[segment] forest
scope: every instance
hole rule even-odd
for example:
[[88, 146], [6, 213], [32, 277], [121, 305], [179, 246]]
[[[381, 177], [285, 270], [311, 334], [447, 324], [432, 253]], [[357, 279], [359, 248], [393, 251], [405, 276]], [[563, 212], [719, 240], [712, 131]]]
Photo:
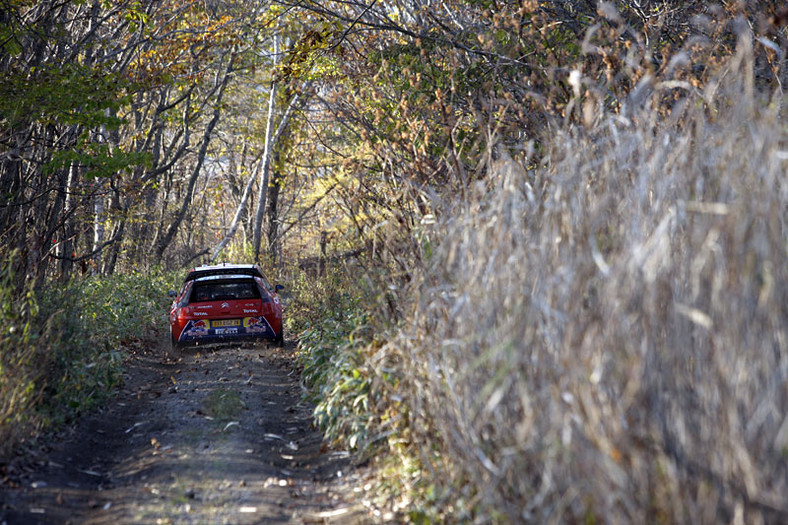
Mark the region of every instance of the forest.
[[297, 339], [304, 382], [324, 434], [380, 470], [380, 496], [408, 522], [784, 522], [788, 520], [788, 123], [788, 8], [779, 0], [362, 0], [0, 0], [0, 455], [98, 404], [121, 379], [124, 348], [165, 340], [167, 293], [190, 266], [220, 262], [258, 262], [288, 290], [288, 336]]

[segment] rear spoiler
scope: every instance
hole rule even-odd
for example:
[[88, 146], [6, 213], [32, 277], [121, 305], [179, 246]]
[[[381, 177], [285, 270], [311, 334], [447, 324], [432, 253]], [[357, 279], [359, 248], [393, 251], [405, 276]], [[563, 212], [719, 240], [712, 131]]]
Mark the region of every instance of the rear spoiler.
[[233, 275], [245, 275], [263, 278], [261, 271], [256, 267], [252, 266], [246, 267], [237, 267], [229, 266], [226, 268], [212, 268], [203, 270], [199, 269], [195, 269], [189, 272], [187, 276], [184, 280], [184, 283], [206, 276]]

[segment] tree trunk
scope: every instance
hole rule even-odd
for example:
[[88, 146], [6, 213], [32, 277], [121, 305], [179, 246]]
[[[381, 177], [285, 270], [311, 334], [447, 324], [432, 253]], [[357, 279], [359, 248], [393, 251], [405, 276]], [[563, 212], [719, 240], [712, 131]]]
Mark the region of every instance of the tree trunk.
[[[236, 233], [250, 195], [252, 185], [261, 170], [270, 170], [270, 154], [287, 125], [294, 109], [301, 98], [296, 94], [291, 100], [272, 138], [268, 140], [269, 132], [266, 133], [266, 141], [262, 158], [247, 184], [232, 223], [227, 233], [211, 255], [211, 263], [215, 260]], [[256, 219], [254, 225], [255, 259], [258, 258], [261, 240], [262, 222], [260, 215], [260, 210], [265, 208], [265, 200], [268, 189], [268, 176], [261, 177], [266, 186], [261, 186], [259, 194], [263, 201], [262, 208], [259, 200], [258, 202]], [[269, 114], [267, 126], [272, 124], [272, 104], [269, 100]], [[274, 94], [272, 91], [272, 101]]]
[[[262, 165], [262, 170], [260, 175], [259, 194], [254, 223], [253, 248], [255, 260], [259, 260], [260, 249], [262, 234], [262, 225], [266, 203], [269, 179], [270, 167], [270, 155], [272, 148], [273, 136], [273, 125], [276, 102], [277, 85], [276, 80], [272, 80], [270, 93], [264, 150]], [[273, 68], [276, 69], [279, 51], [279, 45], [278, 34], [274, 34], [274, 61]]]
[[215, 249], [210, 259], [211, 264], [215, 261], [219, 254], [226, 246], [235, 234], [238, 228], [242, 216], [245, 210], [247, 201], [252, 192], [252, 187], [258, 172], [263, 161], [258, 162], [256, 171], [250, 176], [245, 188], [244, 192], [229, 229], [219, 244]]
[[94, 232], [93, 241], [93, 248], [94, 253], [92, 274], [101, 274], [102, 256], [101, 247], [105, 240], [105, 219], [104, 215], [105, 203], [105, 197], [102, 191], [98, 191], [94, 197], [94, 221], [93, 228]]
[[55, 254], [60, 257], [60, 272], [61, 278], [66, 282], [70, 276], [71, 270], [73, 264], [72, 256], [73, 250], [73, 241], [74, 233], [73, 222], [71, 218], [74, 206], [74, 186], [76, 182], [77, 172], [78, 168], [74, 162], [69, 166], [65, 190], [63, 239], [59, 243]]
[[274, 172], [269, 190], [270, 194], [268, 209], [268, 247], [274, 267], [277, 267], [280, 259], [281, 251], [281, 246], [279, 242], [279, 211], [278, 207], [279, 197], [282, 188], [283, 176], [280, 172]]

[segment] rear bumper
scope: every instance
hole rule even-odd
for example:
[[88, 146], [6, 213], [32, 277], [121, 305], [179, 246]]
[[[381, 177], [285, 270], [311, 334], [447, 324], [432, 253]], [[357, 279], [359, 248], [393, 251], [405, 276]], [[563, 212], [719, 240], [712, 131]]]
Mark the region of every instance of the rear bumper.
[[276, 337], [263, 337], [245, 334], [243, 335], [219, 336], [208, 337], [197, 339], [178, 340], [177, 347], [190, 347], [214, 345], [223, 345], [235, 343], [260, 343], [264, 342], [268, 343], [272, 343], [277, 341]]
[[212, 326], [218, 322], [200, 319], [188, 321], [181, 332], [177, 341], [179, 345], [220, 343], [230, 341], [266, 340], [273, 341], [277, 339], [278, 334], [267, 320], [262, 317], [250, 317], [239, 319], [237, 324], [233, 325]]

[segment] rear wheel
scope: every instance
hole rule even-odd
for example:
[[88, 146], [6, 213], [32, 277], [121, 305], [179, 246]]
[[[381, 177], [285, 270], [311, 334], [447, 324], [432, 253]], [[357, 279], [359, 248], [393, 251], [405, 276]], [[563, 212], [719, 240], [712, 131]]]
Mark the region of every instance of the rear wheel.
[[180, 349], [180, 345], [171, 332], [170, 335], [170, 349], [172, 352], [176, 352]]
[[280, 347], [280, 348], [284, 346], [284, 343], [283, 328], [281, 328], [279, 333], [274, 340], [275, 346]]

